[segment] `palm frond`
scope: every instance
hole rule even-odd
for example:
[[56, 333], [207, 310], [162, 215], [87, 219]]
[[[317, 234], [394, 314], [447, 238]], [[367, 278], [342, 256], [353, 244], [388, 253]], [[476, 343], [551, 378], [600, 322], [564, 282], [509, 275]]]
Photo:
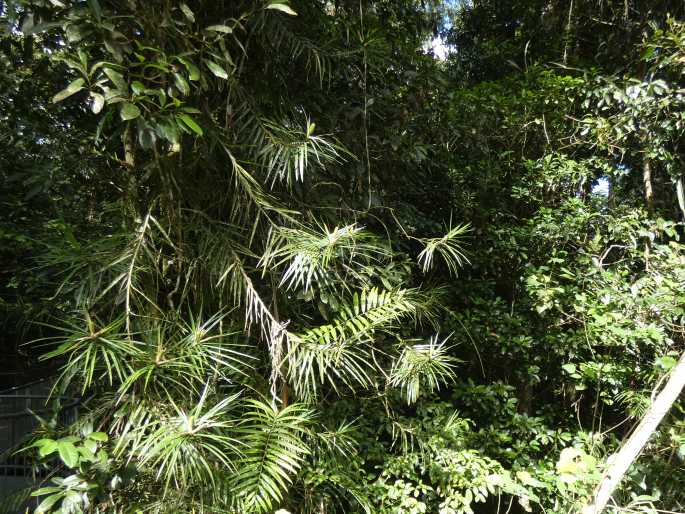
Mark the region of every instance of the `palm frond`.
[[465, 263], [469, 262], [463, 250], [463, 242], [464, 236], [470, 229], [469, 224], [462, 224], [450, 229], [443, 237], [437, 238], [424, 238], [419, 240], [424, 244], [424, 248], [420, 253], [418, 257], [418, 262], [422, 265], [424, 273], [431, 269], [433, 262], [436, 253], [441, 256], [451, 274], [456, 275], [458, 270]]
[[271, 16], [266, 15], [256, 18], [255, 23], [262, 26], [258, 32], [262, 37], [267, 36], [264, 41], [274, 54], [280, 54], [285, 56], [290, 64], [301, 60], [308, 77], [310, 73], [314, 73], [322, 87], [325, 80], [330, 80], [334, 58], [342, 53], [318, 42], [305, 37], [295, 32], [287, 25]]
[[376, 288], [362, 290], [361, 293], [353, 293], [351, 302], [343, 301], [340, 308], [340, 314], [332, 323], [309, 329], [299, 338], [305, 341], [326, 344], [336, 341], [362, 341], [372, 338], [376, 330], [391, 328], [392, 324], [405, 315], [413, 314], [416, 310], [416, 291], [406, 289], [394, 290], [380, 290]]
[[45, 270], [46, 280], [58, 280], [53, 298], [70, 295], [76, 309], [89, 309], [100, 298], [104, 297], [110, 290], [109, 284], [126, 273], [126, 263], [119, 257], [128, 251], [130, 236], [128, 232], [118, 231], [105, 237], [94, 238], [88, 242], [79, 241], [71, 228], [65, 224], [62, 231], [64, 236], [57, 241], [46, 244], [45, 252], [37, 257], [39, 269]]
[[[81, 381], [81, 389], [83, 393], [97, 381], [105, 380], [111, 385], [123, 381], [130, 371], [129, 359], [140, 352], [139, 345], [131, 339], [129, 335], [122, 330], [125, 320], [123, 316], [101, 326], [97, 322], [88, 315], [83, 320], [77, 319], [69, 321], [65, 326], [56, 328], [64, 333], [64, 336], [58, 336], [57, 341], [62, 341], [57, 347], [41, 356], [41, 360], [67, 357], [58, 382], [64, 388], [75, 377], [79, 377]], [[47, 341], [52, 342], [53, 338]]]
[[264, 119], [262, 124], [265, 135], [264, 140], [257, 155], [257, 159], [265, 169], [267, 174], [267, 180], [271, 179], [272, 184], [278, 179], [290, 185], [295, 181], [303, 182], [305, 174], [311, 163], [319, 167], [329, 164], [342, 162], [344, 150], [339, 144], [327, 140], [326, 137], [314, 134], [315, 126], [308, 118], [303, 129], [290, 122], [285, 125]]
[[233, 183], [236, 194], [232, 195], [232, 203], [230, 209], [230, 220], [238, 226], [246, 226], [252, 223], [251, 234], [255, 233], [261, 221], [265, 221], [270, 224], [274, 224], [272, 217], [276, 215], [284, 219], [292, 219], [297, 213], [279, 204], [276, 198], [265, 191], [262, 185], [244, 166], [224, 143], [220, 142], [231, 164], [233, 175]]
[[319, 227], [319, 231], [303, 228], [291, 228], [281, 227], [272, 231], [269, 243], [259, 263], [264, 268], [286, 265], [279, 285], [291, 289], [302, 287], [308, 292], [314, 281], [320, 286], [332, 281], [345, 284], [345, 278], [358, 278], [358, 270], [372, 262], [389, 257], [389, 250], [372, 234], [354, 223], [343, 227], [330, 229], [324, 225]]
[[320, 511], [322, 503], [333, 508], [333, 512], [357, 512], [359, 508], [368, 514], [371, 510], [371, 503], [366, 493], [364, 484], [359, 482], [361, 469], [359, 467], [361, 460], [355, 458], [359, 453], [359, 444], [355, 438], [357, 428], [353, 422], [343, 421], [331, 428], [323, 424], [319, 425], [312, 432], [311, 442], [312, 452], [308, 464], [303, 469], [298, 481], [303, 485], [304, 493], [295, 497], [302, 497], [302, 505], [298, 505], [300, 512], [313, 514]]
[[251, 408], [246, 417], [246, 423], [242, 428], [243, 437], [242, 441], [245, 445], [244, 456], [240, 462], [239, 468], [232, 481], [237, 499], [242, 507], [241, 512], [252, 512], [257, 513], [269, 511], [282, 500], [284, 494], [301, 465], [305, 456], [309, 452], [304, 440], [311, 412], [301, 405], [293, 404], [279, 410], [274, 406], [255, 400], [248, 400], [248, 404]]
[[217, 465], [230, 469], [235, 468], [235, 462], [241, 454], [242, 442], [233, 435], [235, 431], [235, 414], [229, 411], [237, 405], [237, 394], [222, 399], [210, 406], [206, 406], [210, 387], [206, 386], [198, 402], [193, 408], [185, 410], [178, 406], [170, 399], [174, 411], [171, 416], [157, 420], [152, 427], [143, 426], [132, 432], [128, 452], [129, 458], [136, 458], [138, 466], [154, 471], [157, 479], [162, 481], [165, 489], [184, 489], [190, 486], [214, 482], [215, 469]]
[[340, 314], [332, 323], [309, 329], [301, 334], [291, 336], [291, 348], [286, 358], [289, 380], [300, 397], [307, 399], [316, 398], [321, 384], [327, 383], [337, 390], [337, 383], [341, 382], [351, 389], [356, 385], [367, 388], [371, 381], [368, 373], [376, 366], [372, 354], [372, 342], [377, 331], [389, 329], [393, 324], [404, 316], [413, 314], [416, 309], [412, 296], [413, 291], [404, 290], [392, 291], [382, 291], [372, 289], [353, 294], [351, 303], [343, 302]]
[[222, 332], [220, 326], [224, 315], [216, 314], [204, 320], [191, 314], [188, 321], [164, 320], [153, 319], [147, 321], [149, 326], [139, 332], [139, 353], [131, 359], [131, 371], [121, 385], [119, 392], [122, 396], [134, 390], [140, 394], [151, 394], [156, 398], [179, 397], [199, 393], [208, 376], [225, 379], [229, 381], [239, 375], [244, 375], [253, 358], [246, 350], [246, 346], [235, 343], [234, 334]]
[[32, 488], [22, 488], [11, 491], [5, 491], [4, 496], [0, 501], [0, 514], [15, 514], [19, 512], [22, 512], [25, 506], [31, 497]]
[[404, 348], [401, 354], [394, 364], [390, 374], [389, 385], [403, 389], [408, 404], [414, 404], [425, 389], [429, 393], [439, 389], [441, 385], [445, 385], [454, 379], [454, 366], [458, 359], [449, 355], [449, 348], [446, 344], [448, 338], [438, 343], [438, 335], [430, 339], [428, 343], [409, 345]]

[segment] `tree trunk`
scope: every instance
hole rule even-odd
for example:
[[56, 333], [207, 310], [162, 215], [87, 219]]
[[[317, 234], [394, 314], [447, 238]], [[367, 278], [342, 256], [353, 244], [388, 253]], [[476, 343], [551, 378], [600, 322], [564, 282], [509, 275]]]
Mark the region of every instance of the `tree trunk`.
[[678, 204], [680, 208], [682, 216], [685, 221], [685, 195], [684, 178], [682, 174], [677, 180], [676, 185], [676, 192]]
[[646, 207], [650, 216], [653, 212], [653, 198], [652, 175], [652, 168], [650, 159], [645, 158], [643, 165], [643, 174], [644, 194]]
[[126, 125], [122, 138], [124, 149], [124, 159], [123, 163], [126, 167], [127, 181], [125, 188], [125, 210], [127, 214], [127, 218], [126, 222], [131, 224], [131, 227], [135, 226], [135, 221], [138, 216], [138, 186], [136, 172], [135, 168], [136, 164], [135, 153], [135, 141], [133, 132], [130, 121]]
[[565, 33], [564, 40], [565, 38], [563, 57], [563, 63], [567, 65], [568, 55], [568, 51], [569, 45], [571, 38], [573, 15], [573, 8], [574, 2], [571, 0], [569, 7], [567, 23], [565, 29]]
[[597, 491], [594, 504], [586, 506], [583, 510], [583, 514], [600, 514], [607, 505], [614, 491], [629, 468], [646, 444], [685, 386], [685, 351], [673, 370], [669, 379], [644, 416], [633, 433], [614, 457], [607, 469]]

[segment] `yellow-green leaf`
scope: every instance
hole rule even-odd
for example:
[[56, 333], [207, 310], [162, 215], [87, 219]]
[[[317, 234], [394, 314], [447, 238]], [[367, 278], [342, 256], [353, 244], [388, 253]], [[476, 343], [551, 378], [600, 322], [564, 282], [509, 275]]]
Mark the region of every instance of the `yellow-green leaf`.
[[105, 101], [104, 96], [98, 93], [92, 92], [90, 93], [92, 100], [91, 109], [94, 114], [98, 114], [102, 109], [104, 105]]
[[266, 6], [267, 9], [271, 9], [280, 11], [284, 13], [292, 16], [296, 16], [297, 14], [291, 7], [286, 4], [282, 3], [273, 3]]
[[206, 27], [206, 29], [204, 30], [218, 32], [229, 34], [233, 32], [232, 28], [225, 25], [213, 25]]
[[228, 79], [228, 74], [225, 69], [215, 62], [214, 61], [206, 60], [206, 65], [214, 75], [220, 78], [224, 79]]
[[106, 433], [102, 432], [93, 432], [87, 436], [90, 439], [97, 441], [105, 442], [108, 440], [108, 436]]
[[131, 120], [139, 117], [141, 113], [139, 108], [135, 105], [127, 102], [122, 104], [121, 111], [120, 110], [121, 119], [125, 121]]
[[190, 87], [188, 83], [182, 75], [178, 73], [174, 73], [174, 82], [177, 88], [184, 97], [190, 94]]
[[197, 124], [193, 118], [186, 114], [182, 114], [177, 116], [177, 118], [180, 122], [191, 130], [198, 135], [201, 136], [203, 135], [203, 131], [201, 127]]
[[185, 16], [187, 17], [189, 21], [194, 22], [195, 20], [194, 14], [190, 8], [185, 3], [181, 3], [180, 7]]
[[73, 81], [64, 89], [55, 95], [52, 99], [53, 103], [57, 103], [71, 96], [84, 88], [83, 87], [85, 81], [82, 77]]
[[79, 454], [76, 448], [71, 442], [58, 441], [58, 452], [61, 459], [65, 465], [71, 468], [75, 467], [78, 462], [79, 458]]

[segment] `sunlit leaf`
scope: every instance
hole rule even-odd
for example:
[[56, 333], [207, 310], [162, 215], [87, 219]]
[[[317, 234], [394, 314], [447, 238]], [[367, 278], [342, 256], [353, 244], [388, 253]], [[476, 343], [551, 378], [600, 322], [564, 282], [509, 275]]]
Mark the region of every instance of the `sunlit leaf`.
[[58, 103], [78, 92], [82, 90], [86, 80], [82, 78], [78, 78], [70, 83], [67, 87], [55, 95], [54, 95], [52, 99], [53, 103]]
[[296, 16], [297, 14], [291, 7], [286, 4], [282, 3], [273, 3], [266, 6], [267, 9], [277, 10], [284, 13], [292, 16]]
[[132, 120], [139, 117], [141, 113], [140, 109], [136, 105], [126, 102], [122, 104], [120, 112], [121, 119], [125, 121]]

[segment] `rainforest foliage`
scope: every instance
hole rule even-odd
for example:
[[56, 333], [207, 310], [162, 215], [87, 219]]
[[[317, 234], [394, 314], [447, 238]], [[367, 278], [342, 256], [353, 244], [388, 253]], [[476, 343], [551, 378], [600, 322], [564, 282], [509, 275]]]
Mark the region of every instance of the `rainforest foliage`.
[[[685, 191], [685, 4], [674, 0], [185, 0], [11, 0], [0, 3], [0, 307], [3, 353], [39, 375], [55, 377], [51, 411], [17, 451], [35, 464], [37, 484], [2, 501], [8, 513], [31, 497], [39, 513], [431, 513], [580, 512], [599, 484], [607, 459], [630, 433], [685, 349]], [[613, 496], [612, 512], [660, 512], [685, 510], [685, 405], [681, 395]], [[76, 421], [59, 414], [64, 397], [80, 401]]]

